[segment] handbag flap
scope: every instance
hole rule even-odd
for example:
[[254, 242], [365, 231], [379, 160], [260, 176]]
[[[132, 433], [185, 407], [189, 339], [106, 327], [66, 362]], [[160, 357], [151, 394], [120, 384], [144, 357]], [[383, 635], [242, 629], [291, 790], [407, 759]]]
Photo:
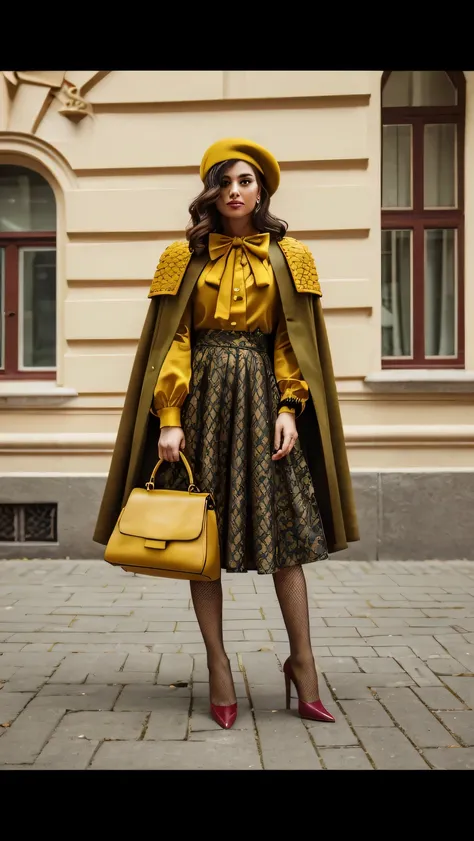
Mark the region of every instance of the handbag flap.
[[149, 539], [166, 541], [175, 540], [183, 541], [196, 539], [202, 532], [208, 496], [206, 493], [191, 493], [179, 491], [155, 490], [148, 491], [141, 488], [135, 488], [131, 493], [119, 521], [119, 529], [122, 534]]

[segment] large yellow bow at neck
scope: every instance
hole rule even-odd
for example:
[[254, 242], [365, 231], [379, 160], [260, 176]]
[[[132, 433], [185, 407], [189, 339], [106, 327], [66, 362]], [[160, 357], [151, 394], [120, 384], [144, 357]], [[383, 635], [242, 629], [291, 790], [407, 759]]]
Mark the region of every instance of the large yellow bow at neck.
[[209, 252], [212, 265], [204, 276], [206, 283], [215, 287], [219, 287], [219, 291], [214, 318], [228, 320], [230, 316], [230, 310], [234, 277], [235, 261], [240, 256], [239, 249], [243, 250], [247, 256], [257, 287], [269, 286], [271, 281], [271, 275], [267, 266], [262, 262], [268, 258], [270, 239], [270, 233], [264, 233], [242, 238], [238, 237], [229, 237], [224, 235], [211, 233], [209, 237]]

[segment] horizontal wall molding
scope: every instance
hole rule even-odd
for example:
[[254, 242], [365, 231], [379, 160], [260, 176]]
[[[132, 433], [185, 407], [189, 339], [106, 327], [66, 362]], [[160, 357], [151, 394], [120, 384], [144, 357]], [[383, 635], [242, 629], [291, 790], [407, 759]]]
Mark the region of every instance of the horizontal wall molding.
[[[438, 445], [442, 447], [474, 446], [474, 425], [453, 425], [390, 425], [364, 426], [348, 425], [344, 427], [346, 444], [350, 447], [397, 447], [404, 448], [408, 446]], [[114, 446], [116, 436], [114, 432], [100, 433], [28, 433], [0, 433], [0, 452], [111, 452]]]

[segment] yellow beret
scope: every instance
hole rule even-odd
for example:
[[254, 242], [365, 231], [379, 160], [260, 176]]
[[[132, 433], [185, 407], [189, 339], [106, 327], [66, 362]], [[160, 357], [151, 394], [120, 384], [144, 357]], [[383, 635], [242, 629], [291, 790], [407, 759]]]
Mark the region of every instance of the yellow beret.
[[244, 160], [254, 165], [265, 177], [269, 194], [273, 195], [278, 188], [280, 181], [280, 167], [275, 157], [264, 147], [250, 140], [242, 138], [226, 138], [216, 142], [207, 149], [202, 159], [200, 169], [200, 176], [203, 183], [208, 172], [213, 166], [226, 160], [233, 159]]

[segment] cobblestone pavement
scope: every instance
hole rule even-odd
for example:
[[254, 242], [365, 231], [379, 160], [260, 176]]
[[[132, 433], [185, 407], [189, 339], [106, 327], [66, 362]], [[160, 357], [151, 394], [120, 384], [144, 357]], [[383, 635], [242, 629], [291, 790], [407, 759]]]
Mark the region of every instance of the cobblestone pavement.
[[0, 769], [10, 769], [441, 769], [474, 770], [474, 562], [352, 562], [335, 560], [307, 566], [313, 645], [319, 669], [322, 700], [338, 719], [335, 724], [304, 722], [297, 715], [295, 698], [290, 712], [285, 711], [282, 663], [289, 649], [271, 577], [224, 575], [224, 636], [234, 672], [240, 713], [232, 731], [222, 731], [209, 717], [205, 652], [185, 582], [134, 576], [99, 561], [2, 561], [0, 569]]

